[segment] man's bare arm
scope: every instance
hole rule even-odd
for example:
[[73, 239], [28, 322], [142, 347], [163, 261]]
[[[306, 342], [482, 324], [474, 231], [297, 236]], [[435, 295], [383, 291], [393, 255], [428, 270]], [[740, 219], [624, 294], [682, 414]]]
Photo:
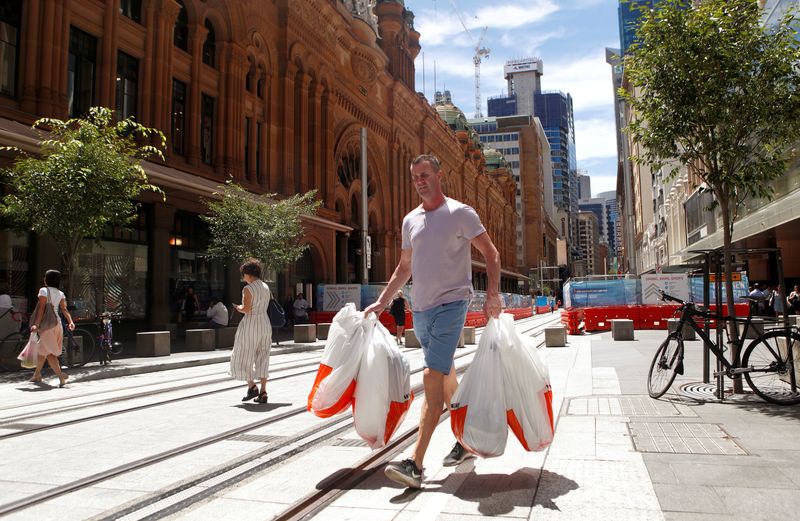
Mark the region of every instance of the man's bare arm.
[[471, 240], [471, 244], [475, 246], [481, 253], [485, 259], [488, 281], [486, 300], [484, 307], [484, 311], [487, 317], [497, 317], [500, 313], [502, 309], [502, 302], [499, 295], [500, 283], [500, 258], [499, 253], [488, 234], [485, 232]]
[[376, 302], [369, 306], [363, 311], [366, 315], [372, 312], [379, 314], [387, 307], [398, 290], [404, 286], [411, 277], [411, 249], [403, 249], [401, 252], [401, 257], [396, 268], [387, 285]]

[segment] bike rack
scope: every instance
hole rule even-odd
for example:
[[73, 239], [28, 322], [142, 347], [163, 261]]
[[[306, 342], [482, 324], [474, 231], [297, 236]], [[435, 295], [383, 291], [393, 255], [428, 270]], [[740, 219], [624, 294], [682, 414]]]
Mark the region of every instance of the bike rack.
[[[721, 312], [723, 304], [722, 299], [722, 277], [724, 266], [723, 247], [714, 249], [696, 250], [690, 250], [690, 253], [696, 253], [703, 256], [703, 277], [704, 307], [709, 310], [710, 296], [710, 274], [713, 267], [717, 282], [715, 285], [715, 300], [717, 312]], [[777, 272], [779, 289], [784, 290], [785, 285], [782, 256], [780, 248], [733, 248], [729, 251], [733, 257], [733, 264], [744, 265], [744, 258], [737, 262], [736, 256], [745, 256], [763, 254], [768, 255], [771, 263], [773, 262]], [[710, 349], [706, 343], [703, 354], [703, 383], [710, 383]], [[722, 347], [726, 321], [715, 320], [717, 345]], [[724, 375], [720, 375], [717, 379], [716, 397], [720, 400], [724, 400]], [[784, 328], [789, 329], [788, 306], [784, 305], [783, 320]], [[710, 331], [709, 321], [705, 319], [704, 332], [708, 335]], [[724, 369], [719, 361], [717, 361], [717, 372], [721, 373]], [[738, 365], [741, 360], [733, 360]], [[741, 374], [736, 377], [741, 378]], [[740, 351], [737, 356], [741, 355]]]

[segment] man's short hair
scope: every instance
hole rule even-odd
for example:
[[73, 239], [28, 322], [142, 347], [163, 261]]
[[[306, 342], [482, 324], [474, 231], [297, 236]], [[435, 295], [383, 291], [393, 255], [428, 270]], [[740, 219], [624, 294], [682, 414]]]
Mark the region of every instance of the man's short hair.
[[440, 161], [436, 155], [430, 154], [423, 154], [418, 156], [412, 161], [411, 165], [414, 166], [422, 162], [426, 162], [432, 166], [437, 173], [441, 170], [441, 165]]

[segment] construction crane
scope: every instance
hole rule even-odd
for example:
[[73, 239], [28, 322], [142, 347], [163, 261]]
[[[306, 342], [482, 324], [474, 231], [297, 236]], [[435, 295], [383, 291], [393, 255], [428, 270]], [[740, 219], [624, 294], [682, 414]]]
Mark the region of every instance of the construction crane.
[[[475, 44], [473, 59], [475, 70], [475, 118], [482, 118], [480, 87], [480, 69], [482, 58], [488, 58], [490, 54], [490, 49], [482, 46], [483, 41], [487, 32], [488, 26], [484, 26], [480, 37]], [[453, 0], [449, 0], [464, 30], [473, 44], [475, 41], [466, 24], [460, 11]]]

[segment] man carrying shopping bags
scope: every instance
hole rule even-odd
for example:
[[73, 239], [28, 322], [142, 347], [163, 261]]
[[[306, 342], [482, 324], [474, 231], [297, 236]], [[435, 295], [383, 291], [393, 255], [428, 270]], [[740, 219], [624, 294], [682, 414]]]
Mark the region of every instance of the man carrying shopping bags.
[[[453, 359], [465, 320], [469, 302], [473, 293], [471, 278], [471, 246], [475, 246], [485, 258], [488, 286], [484, 311], [487, 317], [498, 317], [502, 307], [499, 291], [500, 271], [500, 256], [474, 209], [444, 195], [442, 188], [444, 175], [437, 157], [425, 153], [411, 162], [411, 179], [423, 203], [405, 216], [402, 226], [402, 251], [400, 260], [390, 280], [377, 301], [365, 309], [365, 314], [379, 313], [388, 306], [393, 296], [413, 275], [412, 298], [412, 312], [415, 332], [424, 352], [423, 382], [425, 393], [418, 438], [411, 458], [387, 465], [385, 473], [391, 480], [411, 488], [421, 488], [424, 456], [444, 406], [449, 406], [451, 398], [458, 385]], [[442, 463], [446, 466], [454, 466], [472, 456], [457, 442]]]

